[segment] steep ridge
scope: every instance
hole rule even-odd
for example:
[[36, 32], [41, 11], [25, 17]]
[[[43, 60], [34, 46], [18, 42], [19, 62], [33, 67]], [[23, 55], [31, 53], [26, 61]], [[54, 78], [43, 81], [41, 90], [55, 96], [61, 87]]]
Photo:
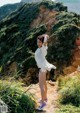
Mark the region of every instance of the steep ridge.
[[[37, 71], [37, 67], [34, 58], [34, 53], [37, 47], [36, 43], [36, 39], [38, 35], [45, 33], [49, 34], [50, 36], [49, 45], [48, 54], [46, 58], [51, 62], [57, 65], [58, 68], [57, 68], [59, 72], [62, 72], [64, 65], [64, 63], [66, 67], [69, 62], [70, 62], [72, 53], [72, 49], [74, 49], [75, 45], [74, 43], [76, 38], [80, 35], [80, 16], [74, 13], [71, 13], [67, 12], [67, 7], [66, 7], [59, 3], [55, 3], [52, 1], [43, 1], [43, 2], [28, 4], [24, 4], [19, 10], [12, 13], [6, 18], [0, 22], [0, 66], [2, 66], [2, 68], [1, 73], [11, 75], [15, 70], [23, 77], [28, 75], [28, 70], [31, 68], [33, 71], [32, 75], [33, 74], [34, 76]], [[15, 67], [16, 67], [16, 69], [12, 68]]]

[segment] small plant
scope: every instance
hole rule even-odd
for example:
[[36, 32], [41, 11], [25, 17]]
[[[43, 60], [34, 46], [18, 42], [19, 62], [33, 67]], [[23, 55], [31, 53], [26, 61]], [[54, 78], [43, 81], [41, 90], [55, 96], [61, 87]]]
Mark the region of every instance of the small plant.
[[80, 104], [80, 75], [78, 75], [76, 76], [71, 78], [67, 77], [67, 79], [65, 76], [65, 79], [60, 79], [59, 82], [60, 89], [59, 92], [61, 94], [60, 99], [59, 98], [60, 103], [65, 104], [71, 104], [75, 106], [78, 106], [79, 108]]
[[68, 105], [61, 105], [59, 110], [58, 108], [56, 111], [56, 113], [80, 113], [80, 107], [73, 106], [70, 104]]
[[17, 82], [12, 83], [4, 81], [0, 81], [0, 96], [1, 100], [2, 100], [8, 105], [8, 109], [9, 113], [34, 113], [35, 111], [35, 104], [34, 100], [33, 100], [31, 95], [27, 93], [25, 93], [22, 89], [22, 87], [20, 83], [15, 83]]

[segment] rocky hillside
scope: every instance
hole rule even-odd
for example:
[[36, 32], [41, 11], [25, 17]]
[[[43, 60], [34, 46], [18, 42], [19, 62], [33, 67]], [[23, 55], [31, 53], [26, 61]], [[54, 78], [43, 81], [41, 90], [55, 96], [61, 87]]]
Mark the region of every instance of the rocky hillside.
[[43, 0], [21, 0], [21, 2], [17, 3], [4, 5], [0, 7], [0, 21], [6, 17], [13, 12], [19, 9], [23, 4], [27, 3], [38, 2]]
[[0, 21], [11, 13], [16, 10], [23, 5], [21, 4], [23, 3], [17, 3], [13, 4], [8, 4], [1, 7], [0, 8]]
[[42, 2], [29, 4], [25, 4], [18, 10], [9, 15], [9, 16], [0, 22], [0, 66], [2, 67], [1, 70], [1, 74], [4, 74], [11, 75], [11, 73], [16, 71], [22, 76], [26, 75], [27, 77], [30, 73], [33, 80], [33, 81], [30, 82], [34, 82], [34, 75], [35, 75], [38, 69], [34, 58], [34, 53], [37, 48], [36, 41], [37, 36], [42, 34], [45, 33], [49, 34], [50, 38], [49, 42], [48, 55], [45, 57], [47, 58], [49, 62], [53, 63], [57, 66], [61, 73], [63, 68], [60, 68], [68, 65], [69, 65], [72, 60], [72, 51], [75, 47], [75, 40], [80, 34], [80, 16], [74, 13], [71, 13], [67, 12], [67, 7], [66, 7], [59, 3], [55, 3], [52, 1], [44, 1]]

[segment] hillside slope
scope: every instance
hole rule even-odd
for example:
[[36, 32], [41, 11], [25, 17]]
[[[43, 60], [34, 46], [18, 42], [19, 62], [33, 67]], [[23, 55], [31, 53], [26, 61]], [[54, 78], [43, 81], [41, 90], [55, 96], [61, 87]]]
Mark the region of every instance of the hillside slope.
[[38, 35], [40, 35], [44, 33], [48, 33], [50, 36], [48, 52], [48, 54], [46, 57], [48, 60], [49, 61], [56, 64], [59, 70], [63, 69], [60, 67], [69, 63], [71, 59], [72, 52], [71, 52], [75, 45], [74, 43], [76, 38], [80, 35], [80, 16], [74, 13], [68, 13], [67, 11], [67, 7], [66, 7], [59, 3], [55, 3], [52, 1], [44, 1], [42, 2], [29, 4], [25, 4], [17, 11], [16, 11], [11, 14], [6, 18], [0, 22], [0, 43], [1, 41], [0, 48], [0, 66], [2, 66], [3, 67], [1, 71], [1, 73], [7, 72], [7, 69], [9, 73], [6, 74], [11, 74], [17, 67], [17, 71], [20, 72], [23, 77], [26, 73], [26, 76], [28, 71], [31, 67], [33, 70], [32, 75], [35, 75], [37, 68], [36, 61], [35, 63], [34, 57], [34, 53], [37, 47], [36, 43], [36, 39]]
[[13, 4], [8, 4], [0, 7], [0, 21], [11, 13], [16, 10], [22, 6], [22, 3], [17, 3]]

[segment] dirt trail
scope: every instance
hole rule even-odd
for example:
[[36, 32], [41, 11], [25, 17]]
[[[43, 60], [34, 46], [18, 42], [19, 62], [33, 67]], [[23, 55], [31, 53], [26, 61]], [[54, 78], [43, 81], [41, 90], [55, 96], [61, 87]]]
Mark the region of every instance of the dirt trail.
[[[47, 85], [48, 89], [47, 94], [48, 92], [48, 100], [47, 105], [44, 109], [43, 111], [36, 111], [36, 113], [56, 113], [56, 109], [59, 109], [58, 98], [59, 97], [58, 90], [58, 81], [53, 83], [54, 84], [50, 84], [49, 81], [47, 81]], [[39, 83], [37, 84], [32, 84], [31, 86], [27, 87], [27, 89], [34, 97], [37, 103], [36, 110], [39, 105], [38, 101], [41, 97], [40, 92]], [[76, 71], [72, 73], [65, 76], [73, 77], [78, 76], [76, 75], [80, 74], [80, 72], [78, 71]]]
[[[48, 84], [50, 83], [47, 81], [48, 91], [48, 99], [47, 106], [43, 109], [45, 110], [41, 112], [40, 110], [39, 112], [37, 111], [36, 113], [55, 113], [56, 107], [57, 109], [57, 103], [56, 105], [58, 97], [57, 87], [57, 83], [56, 81], [55, 85]], [[41, 96], [40, 97], [40, 93], [39, 84], [35, 84], [33, 85], [29, 88], [29, 92], [33, 94], [37, 102], [39, 100]], [[38, 103], [37, 107], [39, 105]]]

